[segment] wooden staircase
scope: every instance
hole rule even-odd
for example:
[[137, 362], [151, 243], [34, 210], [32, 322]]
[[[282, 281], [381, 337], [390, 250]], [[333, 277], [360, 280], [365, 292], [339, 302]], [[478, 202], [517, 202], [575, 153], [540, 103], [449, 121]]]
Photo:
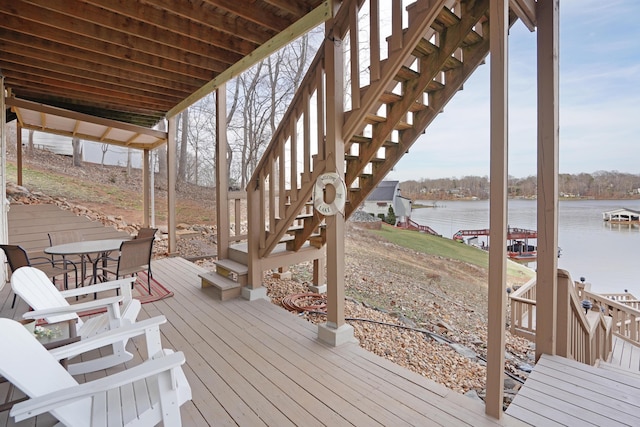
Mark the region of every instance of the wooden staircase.
[[[343, 46], [345, 71], [343, 82], [346, 104], [341, 135], [344, 141], [345, 174], [344, 181], [348, 191], [344, 215], [348, 218], [418, 139], [478, 66], [482, 64], [489, 51], [489, 1], [419, 0], [412, 1], [392, 0], [345, 0], [333, 20], [335, 24], [324, 43], [337, 43]], [[327, 105], [335, 96], [328, 92], [330, 75], [325, 71], [327, 47], [323, 43], [247, 186], [249, 209], [249, 242], [262, 271], [269, 263], [263, 262], [278, 253], [279, 265], [286, 266], [300, 262], [300, 252], [309, 251], [308, 259], [320, 258], [317, 251], [326, 241], [323, 215], [313, 209], [311, 202], [314, 184], [319, 176], [328, 171], [325, 145]], [[293, 257], [282, 256], [282, 244]], [[518, 18], [511, 12], [511, 24]], [[359, 39], [367, 33], [367, 40]]]

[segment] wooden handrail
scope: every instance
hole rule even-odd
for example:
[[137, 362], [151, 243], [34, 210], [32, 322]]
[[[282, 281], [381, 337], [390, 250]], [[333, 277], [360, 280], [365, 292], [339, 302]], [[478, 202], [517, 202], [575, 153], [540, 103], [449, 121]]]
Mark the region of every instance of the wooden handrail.
[[[624, 304], [613, 301], [607, 307], [608, 312], [599, 309], [606, 299], [598, 298], [597, 310], [585, 311], [581, 303], [585, 296], [599, 296], [583, 289], [583, 284], [572, 281], [567, 271], [558, 270], [557, 298], [558, 302], [557, 351], [559, 355], [593, 365], [598, 359], [607, 360], [612, 348], [612, 333], [615, 333], [616, 313], [618, 317], [618, 328], [625, 331], [638, 330], [637, 323], [640, 317], [620, 319], [620, 313], [632, 309]], [[534, 340], [536, 332], [535, 324], [536, 306], [536, 282], [535, 278], [510, 294], [511, 316], [511, 322], [510, 329], [513, 334]], [[595, 297], [590, 297], [591, 301], [596, 301]], [[612, 305], [620, 311], [614, 311]], [[607, 314], [614, 313], [614, 317]]]
[[[587, 291], [582, 291], [582, 299], [586, 299], [592, 302], [593, 306], [598, 308], [605, 315], [611, 317], [613, 321], [612, 328], [615, 335], [636, 345], [640, 345], [640, 311], [632, 305], [627, 304], [624, 302], [610, 299], [605, 295], [601, 295]], [[636, 298], [631, 296], [634, 300]]]
[[509, 297], [510, 301], [511, 316], [510, 329], [511, 333], [531, 340], [535, 340], [535, 315], [536, 299], [535, 277], [516, 290], [511, 293]]

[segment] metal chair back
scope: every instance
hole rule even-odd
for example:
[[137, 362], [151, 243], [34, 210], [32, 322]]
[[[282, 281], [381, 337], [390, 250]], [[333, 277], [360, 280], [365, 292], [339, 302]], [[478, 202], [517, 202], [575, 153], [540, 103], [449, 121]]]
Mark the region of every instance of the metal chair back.
[[151, 237], [155, 237], [156, 233], [158, 230], [158, 228], [140, 228], [137, 235], [136, 239], [139, 239]]
[[8, 245], [2, 244], [0, 247], [5, 253], [11, 272], [13, 272], [19, 268], [25, 266], [30, 266], [31, 264], [28, 256], [25, 250], [21, 246], [17, 245]]
[[154, 237], [149, 237], [145, 238], [139, 238], [122, 242], [120, 249], [116, 274], [117, 278], [147, 270], [148, 284], [148, 290], [151, 295], [151, 288], [150, 284], [151, 276], [151, 271], [150, 266]]

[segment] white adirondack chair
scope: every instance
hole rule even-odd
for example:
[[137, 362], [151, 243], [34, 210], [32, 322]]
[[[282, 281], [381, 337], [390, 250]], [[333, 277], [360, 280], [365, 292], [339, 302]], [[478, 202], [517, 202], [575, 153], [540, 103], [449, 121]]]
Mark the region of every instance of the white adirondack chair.
[[[76, 321], [77, 334], [83, 339], [101, 334], [111, 329], [134, 323], [141, 308], [140, 301], [132, 297], [131, 288], [134, 278], [129, 278], [62, 291], [58, 290], [43, 272], [33, 267], [21, 267], [12, 274], [11, 285], [14, 293], [20, 296], [33, 310], [23, 314], [24, 319], [43, 319], [48, 323], [54, 323], [66, 321]], [[73, 375], [87, 373], [107, 368], [130, 360], [134, 356], [125, 350], [126, 340], [112, 344], [113, 354], [81, 362], [69, 363], [68, 370]], [[102, 298], [79, 304], [70, 304], [65, 298], [87, 295], [118, 288], [120, 295], [115, 297]], [[107, 307], [107, 312], [93, 316], [83, 321], [77, 314], [80, 312]]]
[[[185, 360], [183, 353], [161, 349], [159, 325], [167, 320], [162, 316], [158, 316], [102, 334], [98, 336], [53, 350], [48, 352], [24, 326], [12, 319], [0, 318], [0, 340], [3, 344], [3, 350], [0, 354], [0, 374], [25, 393], [30, 399], [14, 405], [9, 414], [18, 422], [48, 412], [66, 426], [152, 426], [162, 422], [164, 426], [181, 426], [180, 406], [191, 398], [191, 390], [181, 367]], [[58, 360], [98, 348], [142, 334], [146, 336], [148, 352], [153, 357], [139, 365], [109, 376], [80, 385], [62, 366]]]

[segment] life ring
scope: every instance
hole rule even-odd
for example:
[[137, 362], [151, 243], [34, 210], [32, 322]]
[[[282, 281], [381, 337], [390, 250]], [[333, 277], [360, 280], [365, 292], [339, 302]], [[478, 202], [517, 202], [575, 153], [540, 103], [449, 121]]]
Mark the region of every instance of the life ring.
[[[346, 200], [346, 186], [344, 182], [338, 174], [334, 172], [328, 172], [320, 175], [316, 181], [313, 193], [313, 199], [314, 207], [317, 211], [326, 216], [331, 216], [344, 211]], [[335, 195], [334, 199], [331, 203], [327, 203], [324, 199], [324, 190], [328, 184], [335, 188]]]

